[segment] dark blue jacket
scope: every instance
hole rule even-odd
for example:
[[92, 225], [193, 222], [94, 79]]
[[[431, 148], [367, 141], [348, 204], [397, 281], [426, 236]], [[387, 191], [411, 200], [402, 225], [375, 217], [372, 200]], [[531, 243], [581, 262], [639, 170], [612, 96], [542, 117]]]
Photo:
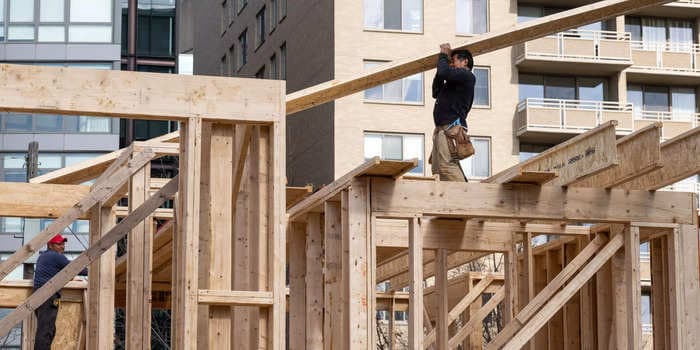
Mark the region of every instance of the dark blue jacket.
[[461, 125], [466, 126], [466, 117], [472, 106], [476, 79], [475, 75], [470, 71], [466, 69], [450, 67], [447, 54], [441, 53], [438, 60], [437, 71], [432, 86], [432, 96], [436, 99], [433, 113], [435, 126], [439, 126], [452, 124], [459, 117]]
[[[47, 249], [46, 251], [40, 252], [40, 255], [35, 266], [34, 277], [34, 290], [37, 290], [47, 282], [66, 266], [69, 264], [69, 260], [64, 255], [53, 250]], [[87, 269], [84, 269], [78, 274], [83, 275], [87, 275]]]

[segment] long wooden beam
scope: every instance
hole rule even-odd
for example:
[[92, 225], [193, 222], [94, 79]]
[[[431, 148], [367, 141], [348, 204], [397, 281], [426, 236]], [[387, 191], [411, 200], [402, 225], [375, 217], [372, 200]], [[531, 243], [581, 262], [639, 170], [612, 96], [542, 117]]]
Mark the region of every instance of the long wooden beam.
[[[0, 216], [35, 218], [57, 218], [69, 210], [78, 202], [90, 193], [90, 187], [83, 185], [30, 184], [26, 183], [0, 182]], [[85, 212], [79, 215], [76, 219], [88, 219], [89, 215]]]
[[75, 259], [45, 284], [31, 295], [28, 299], [0, 321], [0, 337], [5, 335], [18, 323], [25, 319], [35, 310], [70, 281], [81, 271], [124, 236], [155, 209], [161, 205], [175, 194], [178, 188], [178, 181], [177, 176], [154, 195], [146, 201], [129, 216], [123, 220]]
[[190, 118], [201, 118], [207, 120], [222, 120], [239, 123], [271, 123], [283, 116], [278, 102], [285, 91], [283, 82], [269, 80], [179, 75], [167, 75], [152, 73], [105, 70], [91, 70], [87, 75], [85, 69], [75, 68], [1, 64], [0, 69], [0, 110], [12, 112], [120, 117], [133, 119], [174, 120], [184, 121]]
[[503, 286], [493, 295], [491, 297], [488, 302], [478, 309], [478, 311], [474, 314], [470, 315], [470, 320], [462, 327], [456, 333], [449, 341], [449, 348], [451, 349], [455, 348], [470, 334], [474, 331], [474, 329], [482, 324], [484, 318], [495, 309], [498, 305], [505, 297], [505, 286]]
[[432, 216], [552, 220], [590, 222], [619, 222], [644, 221], [651, 218], [660, 223], [683, 223], [692, 224], [697, 222], [697, 214], [692, 212], [693, 195], [686, 193], [656, 192], [591, 188], [573, 188], [565, 189], [555, 186], [544, 186], [512, 184], [503, 185], [475, 183], [403, 181], [372, 178], [372, 208], [373, 212], [419, 213]]
[[635, 189], [656, 190], [672, 184], [696, 174], [700, 174], [700, 127], [696, 127], [670, 140], [666, 141], [661, 144], [661, 159], [663, 167], [631, 181], [620, 186], [621, 188], [630, 189]]
[[482, 182], [491, 183], [528, 182], [531, 173], [553, 172], [557, 176], [546, 184], [551, 185], [566, 185], [607, 169], [617, 164], [616, 137], [615, 127], [618, 121], [610, 121], [547, 150], [521, 163], [515, 165], [490, 177]]
[[[487, 33], [474, 38], [465, 44], [455, 45], [455, 49], [468, 49], [476, 56], [508, 47], [527, 41], [565, 30], [578, 27], [586, 24], [621, 15], [647, 7], [656, 6], [671, 2], [670, 0], [605, 0], [523, 23], [513, 27]], [[292, 114], [379, 85], [434, 68], [438, 57], [437, 49], [422, 56], [395, 61], [372, 71], [355, 76], [345, 80], [335, 80], [324, 83], [287, 95], [287, 114]]]

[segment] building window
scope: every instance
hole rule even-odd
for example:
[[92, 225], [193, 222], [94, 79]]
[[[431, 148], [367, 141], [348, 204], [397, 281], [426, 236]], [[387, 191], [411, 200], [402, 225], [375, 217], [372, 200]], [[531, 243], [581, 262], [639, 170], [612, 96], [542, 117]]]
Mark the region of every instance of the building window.
[[408, 321], [408, 311], [394, 311], [394, 320], [397, 321], [401, 322]]
[[423, 24], [423, 1], [419, 0], [364, 0], [364, 24], [366, 29], [394, 30], [412, 32], [421, 32]]
[[642, 292], [641, 299], [641, 312], [642, 334], [650, 334], [652, 331], [652, 314], [651, 299], [651, 295], [647, 292]]
[[[40, 153], [38, 157], [38, 175], [42, 175], [58, 169], [78, 163], [99, 156], [101, 153]], [[27, 178], [24, 153], [0, 153], [0, 181], [11, 182], [26, 182]]]
[[265, 79], [265, 66], [263, 66], [256, 72], [255, 77], [257, 79]]
[[287, 76], [286, 75], [286, 60], [287, 56], [286, 49], [286, 43], [283, 43], [280, 48], [280, 77], [282, 80], [286, 80]]
[[696, 94], [694, 88], [629, 84], [627, 88], [627, 102], [633, 104], [633, 109], [636, 115], [641, 116], [648, 116], [654, 119], [662, 118], [663, 119], [674, 119], [691, 120], [696, 112]]
[[0, 219], [0, 234], [19, 234], [23, 233], [24, 229], [24, 218], [8, 217], [4, 217]]
[[34, 22], [34, 0], [10, 0], [10, 19], [9, 17], [10, 22]]
[[456, 32], [459, 34], [479, 34], [488, 32], [488, 4], [487, 0], [457, 0], [456, 7]]
[[240, 35], [238, 38], [239, 46], [238, 69], [240, 70], [247, 62], [247, 29], [245, 29]]
[[424, 135], [418, 134], [380, 133], [366, 132], [364, 136], [364, 158], [367, 160], [377, 156], [387, 160], [405, 160], [418, 159], [418, 165], [410, 171], [411, 174], [420, 175], [424, 175]]
[[278, 69], [277, 56], [273, 54], [270, 59], [270, 79], [278, 79]]
[[530, 98], [538, 98], [570, 100], [601, 101], [607, 100], [608, 94], [608, 83], [607, 78], [589, 77], [556, 76], [527, 74], [519, 74], [519, 97], [521, 101]]
[[222, 35], [225, 33], [229, 23], [229, 17], [228, 19], [229, 12], [227, 8], [228, 4], [229, 5], [227, 1], [225, 0], [221, 3], [221, 27], [220, 31]]
[[77, 22], [94, 23], [107, 23], [112, 21], [112, 1], [108, 0], [70, 0], [70, 21], [73, 23]]
[[474, 96], [474, 100], [473, 104], [476, 106], [490, 106], [490, 68], [485, 68], [476, 67], [472, 70], [476, 78]]
[[230, 45], [228, 52], [229, 62], [229, 71], [231, 76], [234, 76], [234, 74], [236, 70], [236, 62], [235, 47], [233, 44], [231, 47]]
[[280, 1], [281, 9], [281, 16], [280, 21], [285, 18], [286, 18], [287, 14], [287, 0], [282, 0]]
[[247, 4], [248, 1], [246, 0], [234, 0], [237, 1], [238, 7], [237, 5], [238, 14], [240, 14]]
[[670, 49], [678, 51], [688, 51], [692, 49], [692, 44], [697, 41], [694, 34], [695, 28], [694, 21], [671, 18], [649, 17], [631, 17], [625, 16], [625, 31], [630, 32], [633, 41], [642, 42], [641, 49], [656, 50], [660, 42], [663, 48], [669, 43]]
[[28, 133], [38, 132], [45, 133], [111, 133], [111, 118], [107, 117], [83, 117], [52, 115], [36, 115], [24, 114], [9, 113], [0, 115], [0, 131], [5, 132]]
[[270, 11], [271, 9], [269, 23], [270, 28], [270, 32], [274, 31], [277, 25], [279, 18], [279, 7], [278, 0], [270, 0]]
[[256, 48], [260, 46], [265, 40], [266, 30], [265, 25], [266, 27], [265, 16], [265, 7], [263, 7], [258, 13], [256, 16]]
[[377, 320], [380, 321], [388, 321], [389, 317], [389, 311], [385, 310], [377, 310], [376, 317]]
[[468, 179], [482, 179], [491, 176], [491, 155], [490, 138], [482, 137], [471, 137], [471, 141], [475, 149], [475, 154], [472, 156], [461, 161], [460, 162], [461, 167]]
[[[420, 73], [365, 90], [364, 95], [364, 100], [369, 101], [417, 104], [423, 103], [423, 73]], [[365, 72], [385, 63], [381, 61], [371, 61], [365, 60], [364, 65]]]
[[220, 58], [220, 76], [226, 76], [226, 72], [228, 64], [227, 61], [227, 57], [228, 56], [224, 55]]
[[64, 0], [41, 0], [40, 3], [40, 10], [39, 8], [41, 22], [64, 22]]

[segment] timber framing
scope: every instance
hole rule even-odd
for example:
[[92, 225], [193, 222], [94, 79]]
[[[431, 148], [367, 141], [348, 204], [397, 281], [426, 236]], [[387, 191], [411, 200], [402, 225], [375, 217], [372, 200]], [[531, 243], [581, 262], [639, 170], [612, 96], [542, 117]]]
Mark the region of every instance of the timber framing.
[[[1, 278], [42, 248], [46, 240], [77, 219], [90, 219], [90, 247], [39, 290], [32, 292], [25, 281], [0, 283], [0, 306], [16, 308], [0, 322], [0, 337], [21, 322], [30, 330], [37, 327], [31, 313], [53, 294], [63, 288], [67, 304], [58, 311], [76, 332], [66, 335], [62, 348], [107, 348], [113, 339], [115, 305], [126, 309], [128, 348], [150, 349], [150, 311], [154, 308], [171, 309], [171, 344], [173, 349], [369, 349], [378, 343], [376, 311], [388, 311], [389, 341], [394, 346], [395, 311], [408, 311], [408, 349], [451, 348], [521, 349], [638, 348], [640, 331], [639, 243], [651, 242], [655, 342], [660, 348], [691, 349], [699, 346], [700, 300], [697, 194], [655, 191], [665, 185], [700, 172], [700, 127], [659, 144], [660, 126], [656, 123], [618, 140], [613, 120], [479, 183], [452, 183], [405, 175], [418, 161], [390, 161], [373, 158], [321, 189], [285, 188], [285, 116], [434, 66], [435, 53], [393, 63], [343, 82], [333, 81], [285, 96], [284, 82], [110, 71], [77, 72], [70, 68], [0, 65], [0, 111], [102, 116], [179, 121], [181, 131], [144, 142], [34, 179], [30, 184], [0, 184], [0, 215], [56, 219], [50, 226], [0, 265]], [[463, 46], [478, 55], [566, 29], [671, 1], [651, 0], [606, 0], [474, 38]], [[151, 179], [149, 161], [162, 156], [178, 156], [180, 174], [174, 179]], [[505, 327], [488, 344], [483, 340], [483, 320], [498, 309]], [[465, 266], [476, 265], [500, 259], [491, 272], [464, 272]], [[540, 235], [561, 236], [556, 240], [533, 248], [533, 238]], [[79, 271], [89, 266], [89, 283], [70, 282]], [[126, 254], [117, 258], [115, 242], [128, 237]], [[130, 206], [115, 205], [126, 196]], [[377, 292], [378, 283], [386, 286], [386, 292]], [[171, 200], [175, 207], [162, 207]], [[93, 179], [94, 185], [79, 185]]]

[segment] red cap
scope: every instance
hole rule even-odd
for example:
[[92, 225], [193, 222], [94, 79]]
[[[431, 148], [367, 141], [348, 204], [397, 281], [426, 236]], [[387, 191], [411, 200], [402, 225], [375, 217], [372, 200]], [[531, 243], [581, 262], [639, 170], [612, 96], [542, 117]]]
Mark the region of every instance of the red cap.
[[67, 240], [67, 238], [64, 238], [61, 234], [57, 234], [47, 243], [58, 244], [68, 241]]

